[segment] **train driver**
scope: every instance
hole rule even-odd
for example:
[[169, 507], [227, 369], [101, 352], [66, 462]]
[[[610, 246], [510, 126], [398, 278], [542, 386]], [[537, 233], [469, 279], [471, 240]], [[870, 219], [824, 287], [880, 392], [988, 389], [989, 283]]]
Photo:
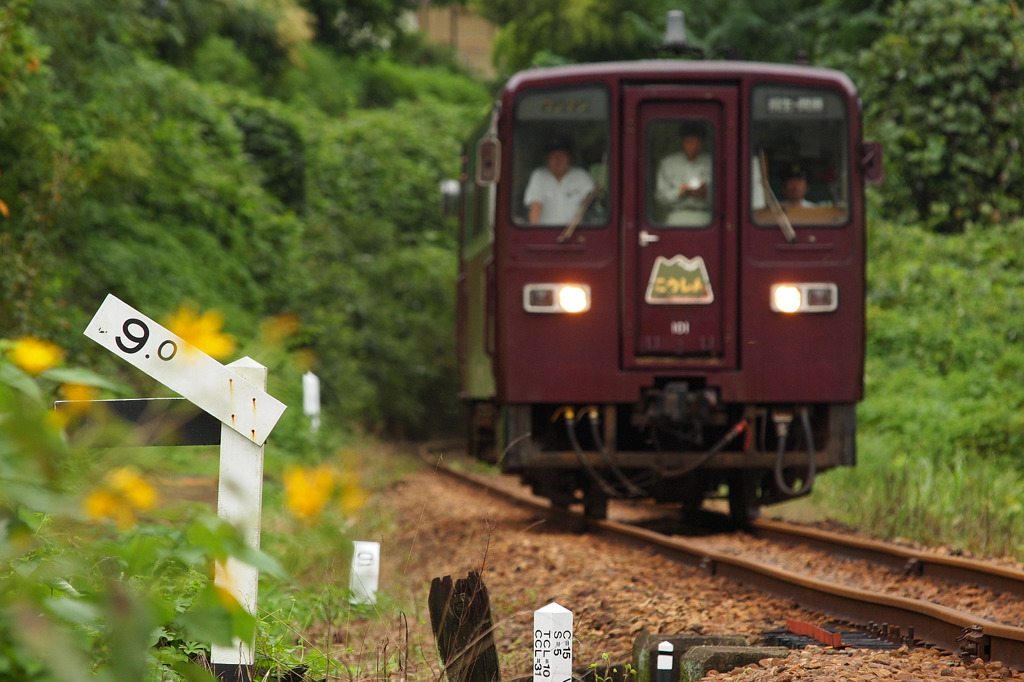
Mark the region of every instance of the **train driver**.
[[572, 165], [572, 155], [570, 145], [566, 137], [554, 136], [547, 140], [544, 148], [545, 156], [545, 166], [537, 168], [531, 174], [524, 195], [524, 201], [529, 211], [529, 223], [534, 224], [563, 225], [569, 223], [578, 211], [582, 203], [594, 187], [595, 183], [590, 174], [581, 168]]
[[656, 176], [655, 196], [659, 204], [667, 209], [666, 224], [678, 226], [704, 226], [711, 222], [711, 186], [713, 166], [711, 155], [704, 151], [706, 132], [704, 124], [689, 120], [680, 127], [681, 150], [668, 155], [660, 161]]

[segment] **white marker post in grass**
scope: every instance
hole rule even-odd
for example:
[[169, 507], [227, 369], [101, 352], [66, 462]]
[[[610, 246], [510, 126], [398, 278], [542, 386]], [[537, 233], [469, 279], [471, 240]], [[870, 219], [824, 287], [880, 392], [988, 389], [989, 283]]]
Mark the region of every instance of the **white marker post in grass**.
[[573, 613], [554, 602], [534, 612], [534, 665], [533, 682], [569, 682], [572, 678]]
[[320, 383], [319, 377], [311, 371], [306, 371], [302, 377], [303, 399], [303, 409], [304, 413], [310, 420], [310, 424], [311, 432], [315, 434], [319, 431], [321, 418]]
[[[287, 407], [266, 392], [267, 368], [247, 357], [225, 366], [112, 295], [108, 295], [85, 331], [85, 335], [163, 384], [222, 422], [218, 501], [218, 515], [238, 529], [249, 546], [259, 549], [262, 494], [264, 443]], [[258, 569], [230, 557], [227, 562], [216, 564], [215, 584], [229, 593], [251, 614], [256, 614]], [[212, 645], [211, 658], [219, 679], [252, 679], [255, 643], [236, 641], [230, 646]]]
[[353, 556], [350, 577], [350, 590], [351, 594], [350, 603], [371, 605], [376, 603], [376, 596], [379, 584], [380, 556], [380, 543], [371, 541], [353, 541]]
[[[218, 516], [238, 529], [247, 545], [255, 550], [260, 548], [264, 448], [224, 423], [221, 428], [221, 443], [218, 490]], [[233, 595], [247, 612], [253, 615], [257, 613], [259, 569], [229, 556], [225, 562], [217, 562], [215, 569], [215, 585]], [[254, 641], [244, 642], [236, 638], [231, 646], [211, 645], [211, 659], [215, 672], [222, 679], [236, 679], [235, 671], [254, 666]], [[268, 369], [247, 357], [227, 365], [246, 380], [261, 389], [265, 389]]]

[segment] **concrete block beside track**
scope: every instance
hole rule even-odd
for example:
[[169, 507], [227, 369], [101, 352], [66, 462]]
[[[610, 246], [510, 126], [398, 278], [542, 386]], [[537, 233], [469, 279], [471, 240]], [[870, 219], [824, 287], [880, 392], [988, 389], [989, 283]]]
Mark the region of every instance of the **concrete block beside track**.
[[672, 681], [680, 680], [680, 663], [682, 656], [694, 648], [704, 647], [749, 648], [745, 639], [739, 636], [705, 636], [693, 634], [671, 635], [641, 632], [634, 641], [632, 653], [632, 666], [636, 674], [635, 682], [658, 682], [656, 662], [659, 644], [666, 641], [673, 645], [673, 666], [671, 676]]
[[744, 646], [697, 646], [691, 648], [679, 659], [680, 673], [677, 679], [683, 682], [694, 682], [700, 680], [711, 671], [727, 672], [739, 667], [753, 664], [768, 658], [783, 658], [789, 655], [790, 649], [782, 647]]

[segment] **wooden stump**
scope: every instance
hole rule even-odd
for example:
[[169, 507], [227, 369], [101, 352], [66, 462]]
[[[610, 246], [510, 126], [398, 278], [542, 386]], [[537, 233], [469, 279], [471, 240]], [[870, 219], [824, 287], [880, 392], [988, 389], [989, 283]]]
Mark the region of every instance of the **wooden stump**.
[[466, 579], [452, 580], [451, 576], [432, 579], [428, 602], [434, 636], [449, 682], [499, 682], [500, 678], [487, 589], [483, 583], [478, 572], [470, 572]]

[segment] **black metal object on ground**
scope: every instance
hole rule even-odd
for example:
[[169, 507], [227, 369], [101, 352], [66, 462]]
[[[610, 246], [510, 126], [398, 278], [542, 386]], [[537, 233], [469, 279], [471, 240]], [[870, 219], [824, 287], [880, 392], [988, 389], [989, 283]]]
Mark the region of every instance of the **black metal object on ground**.
[[[877, 650], [896, 650], [903, 644], [891, 642], [857, 630], [839, 630], [844, 648], [855, 648]], [[822, 643], [809, 636], [794, 633], [785, 628], [763, 632], [764, 644], [768, 646], [782, 646], [792, 649], [800, 649], [810, 646], [822, 646]]]
[[466, 578], [453, 581], [450, 575], [432, 580], [428, 601], [433, 631], [449, 682], [498, 682], [500, 678], [496, 648], [494, 642], [488, 592], [478, 572], [470, 572]]

